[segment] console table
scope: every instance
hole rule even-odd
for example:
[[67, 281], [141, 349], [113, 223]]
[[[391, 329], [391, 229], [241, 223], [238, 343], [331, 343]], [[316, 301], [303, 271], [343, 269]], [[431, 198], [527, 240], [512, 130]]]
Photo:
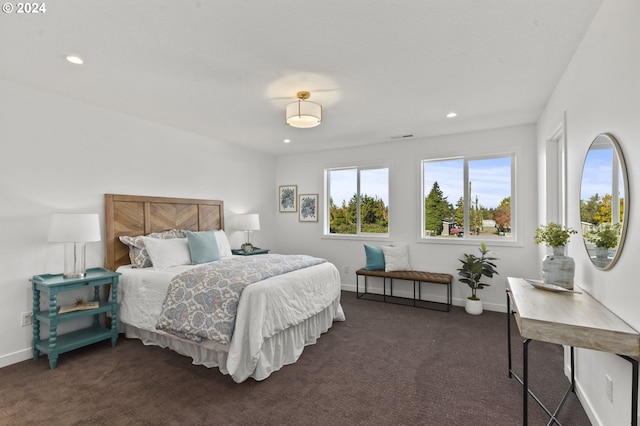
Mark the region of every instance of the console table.
[[[554, 292], [535, 288], [522, 278], [508, 277], [507, 294], [507, 312], [514, 315], [521, 335], [524, 339], [523, 346], [523, 360], [522, 379], [512, 371], [511, 348], [511, 326], [510, 315], [507, 316], [509, 377], [515, 377], [523, 387], [523, 425], [528, 425], [528, 396], [531, 395], [550, 417], [550, 425], [554, 423], [559, 424], [557, 416], [570, 392], [574, 392], [574, 346], [613, 353], [632, 363], [631, 416], [630, 425], [637, 426], [638, 406], [638, 358], [640, 354], [640, 334], [588, 294], [576, 286], [576, 292]], [[531, 340], [535, 340], [571, 346], [571, 377], [570, 384], [554, 413], [547, 409], [529, 388], [528, 375], [528, 346]]]

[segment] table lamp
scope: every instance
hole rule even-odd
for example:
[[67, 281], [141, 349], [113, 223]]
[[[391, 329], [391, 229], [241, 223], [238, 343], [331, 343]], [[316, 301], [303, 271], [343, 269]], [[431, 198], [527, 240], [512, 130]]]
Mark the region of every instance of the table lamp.
[[85, 242], [101, 241], [99, 218], [99, 214], [52, 214], [51, 219], [48, 237], [48, 242], [60, 242], [65, 243], [64, 266], [64, 278], [84, 278], [86, 271], [86, 253]]
[[247, 233], [247, 237], [246, 241], [241, 247], [244, 252], [249, 253], [253, 252], [254, 246], [250, 242], [250, 233], [255, 230], [260, 230], [259, 215], [257, 214], [245, 214], [243, 215], [238, 215], [236, 221], [237, 228], [246, 232]]

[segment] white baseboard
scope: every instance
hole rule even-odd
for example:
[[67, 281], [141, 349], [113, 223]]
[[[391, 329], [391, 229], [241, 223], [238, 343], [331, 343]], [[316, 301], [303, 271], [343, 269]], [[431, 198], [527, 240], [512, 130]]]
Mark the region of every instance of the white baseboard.
[[577, 380], [575, 383], [575, 392], [586, 414], [590, 421], [593, 426], [603, 426], [603, 424], [598, 417], [595, 412], [591, 403], [580, 384]]
[[[484, 310], [491, 311], [506, 313], [506, 304], [500, 304], [483, 302], [483, 306]], [[347, 284], [341, 283], [341, 290], [352, 292], [356, 292], [356, 284]], [[409, 291], [394, 291], [394, 296], [412, 298], [413, 294]], [[430, 300], [435, 302], [446, 303], [446, 296], [437, 296], [428, 295]], [[452, 303], [453, 306], [465, 306], [465, 299], [453, 298]], [[423, 299], [425, 295], [423, 291]], [[363, 289], [361, 285], [361, 290]]]
[[355, 284], [346, 284], [342, 283], [341, 285], [341, 289], [345, 291], [354, 292], [356, 292], [356, 288]]
[[0, 357], [0, 368], [4, 367], [20, 362], [27, 360], [32, 359], [33, 356], [31, 348], [27, 348], [22, 350], [1, 356]]

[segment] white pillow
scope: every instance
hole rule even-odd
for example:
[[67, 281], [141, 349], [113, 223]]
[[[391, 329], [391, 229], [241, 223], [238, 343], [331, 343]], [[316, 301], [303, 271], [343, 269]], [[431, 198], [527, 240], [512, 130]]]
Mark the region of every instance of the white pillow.
[[385, 272], [400, 271], [407, 271], [412, 269], [409, 262], [409, 251], [408, 246], [404, 245], [405, 246], [381, 246], [384, 254], [385, 268]]
[[218, 246], [219, 256], [221, 258], [229, 257], [232, 256], [230, 245], [228, 238], [223, 230], [216, 230], [215, 233], [215, 238]]
[[166, 268], [178, 265], [182, 265], [191, 264], [191, 258], [187, 238], [160, 239], [156, 238], [144, 237], [144, 244], [147, 251], [155, 268]]

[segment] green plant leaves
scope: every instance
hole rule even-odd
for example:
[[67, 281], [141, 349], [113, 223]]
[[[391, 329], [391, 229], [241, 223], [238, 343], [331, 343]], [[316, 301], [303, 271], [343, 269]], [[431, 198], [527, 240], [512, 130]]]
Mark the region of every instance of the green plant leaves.
[[487, 248], [485, 243], [481, 243], [479, 250], [480, 252], [480, 257], [473, 254], [464, 254], [464, 259], [459, 259], [463, 266], [457, 269], [460, 282], [467, 284], [472, 290], [472, 297], [476, 298], [476, 290], [490, 286], [490, 284], [481, 282], [482, 276], [490, 278], [498, 274], [496, 264], [491, 261], [498, 260]]

